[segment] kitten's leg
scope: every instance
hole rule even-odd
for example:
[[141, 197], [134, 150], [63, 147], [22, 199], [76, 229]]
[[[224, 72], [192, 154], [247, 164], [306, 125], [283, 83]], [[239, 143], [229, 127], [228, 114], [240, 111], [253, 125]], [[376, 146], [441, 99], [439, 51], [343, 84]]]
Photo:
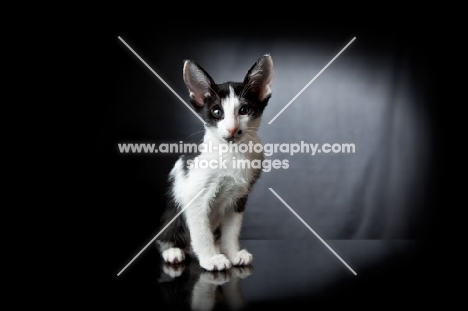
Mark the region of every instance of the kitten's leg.
[[245, 207], [247, 197], [245, 197], [238, 200], [237, 204], [234, 210], [228, 210], [225, 214], [221, 226], [221, 252], [226, 255], [233, 265], [247, 265], [251, 263], [253, 259], [253, 257], [246, 249], [240, 250], [239, 241], [239, 237], [241, 229], [243, 216], [243, 212]]
[[219, 252], [216, 246], [213, 231], [208, 214], [210, 213], [209, 203], [210, 195], [206, 195], [204, 199], [200, 200], [197, 205], [189, 208], [185, 212], [185, 218], [189, 229], [192, 248], [199, 260], [201, 267], [209, 271], [227, 269], [231, 267], [231, 263], [227, 257]]
[[174, 199], [170, 197], [168, 200], [165, 211], [161, 218], [160, 229], [166, 228], [160, 234], [156, 243], [157, 246], [165, 262], [174, 264], [183, 262], [185, 259], [185, 254], [184, 250], [189, 243], [188, 231], [185, 223], [182, 217], [176, 217], [179, 209]]

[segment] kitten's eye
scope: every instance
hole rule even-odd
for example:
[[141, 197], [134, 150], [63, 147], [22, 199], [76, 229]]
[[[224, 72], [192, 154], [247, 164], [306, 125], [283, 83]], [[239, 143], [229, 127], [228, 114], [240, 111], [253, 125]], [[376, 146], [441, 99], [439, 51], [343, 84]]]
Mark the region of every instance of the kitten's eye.
[[249, 106], [246, 105], [242, 106], [239, 110], [239, 114], [242, 115], [247, 115], [250, 111], [250, 110]]
[[210, 112], [212, 113], [214, 117], [218, 118], [222, 118], [224, 113], [223, 112], [221, 109], [217, 108], [214, 109]]

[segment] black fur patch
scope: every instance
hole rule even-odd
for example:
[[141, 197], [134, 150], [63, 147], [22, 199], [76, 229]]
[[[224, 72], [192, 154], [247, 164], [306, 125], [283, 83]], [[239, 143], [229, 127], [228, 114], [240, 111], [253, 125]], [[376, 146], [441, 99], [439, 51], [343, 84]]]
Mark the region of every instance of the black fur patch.
[[213, 233], [215, 241], [220, 239], [221, 235], [221, 228], [219, 227], [217, 227]]
[[[262, 169], [255, 169], [254, 171], [254, 175], [251, 182], [249, 188], [250, 186], [249, 191], [250, 191], [256, 182], [259, 178], [262, 172]], [[263, 158], [262, 156], [262, 160], [263, 162]]]
[[247, 200], [247, 196], [246, 196], [239, 199], [238, 200], [234, 208], [234, 211], [240, 213], [244, 212], [246, 206]]
[[[170, 242], [174, 243], [174, 246], [183, 249], [188, 246], [190, 242], [189, 231], [187, 226], [183, 215], [180, 215], [161, 233], [157, 240], [164, 242]], [[177, 214], [179, 210], [177, 205], [173, 198], [171, 193], [168, 191], [167, 195], [168, 199], [166, 206], [165, 211], [162, 216], [160, 222], [159, 231], [170, 222]], [[172, 180], [169, 181], [172, 183]]]

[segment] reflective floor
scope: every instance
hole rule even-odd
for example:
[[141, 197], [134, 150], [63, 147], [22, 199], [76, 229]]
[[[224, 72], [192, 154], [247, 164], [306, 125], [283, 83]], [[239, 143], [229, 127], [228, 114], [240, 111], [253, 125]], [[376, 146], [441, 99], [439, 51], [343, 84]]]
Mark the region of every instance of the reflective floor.
[[196, 260], [188, 258], [185, 263], [176, 266], [163, 263], [155, 247], [148, 247], [113, 283], [110, 299], [122, 306], [126, 303], [133, 308], [143, 307], [154, 310], [262, 310], [267, 307], [297, 307], [310, 306], [310, 310], [317, 306], [350, 306], [377, 308], [390, 305], [397, 306], [424, 306], [442, 297], [443, 284], [439, 282], [441, 274], [433, 272], [441, 268], [440, 253], [431, 242], [410, 240], [330, 240], [325, 242], [348, 264], [349, 268], [315, 237], [308, 240], [242, 240], [241, 245], [254, 255], [253, 265], [244, 267], [235, 267], [223, 272], [208, 272], [200, 268]]

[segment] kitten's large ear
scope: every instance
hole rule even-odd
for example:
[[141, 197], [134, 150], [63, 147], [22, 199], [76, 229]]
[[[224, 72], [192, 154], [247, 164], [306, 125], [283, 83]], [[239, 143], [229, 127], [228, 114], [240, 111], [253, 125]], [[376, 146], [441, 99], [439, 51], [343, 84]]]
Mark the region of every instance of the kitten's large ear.
[[191, 102], [199, 107], [202, 107], [206, 98], [211, 96], [211, 88], [213, 84], [214, 86], [214, 81], [202, 67], [196, 63], [190, 60], [186, 60], [184, 63], [183, 74], [183, 78], [186, 85], [189, 91], [190, 95]]
[[272, 59], [269, 55], [265, 55], [260, 58], [257, 61], [250, 69], [244, 79], [244, 83], [249, 85], [249, 91], [257, 95], [258, 99], [261, 101], [263, 101], [271, 96], [271, 85], [273, 80], [274, 74], [274, 68]]

